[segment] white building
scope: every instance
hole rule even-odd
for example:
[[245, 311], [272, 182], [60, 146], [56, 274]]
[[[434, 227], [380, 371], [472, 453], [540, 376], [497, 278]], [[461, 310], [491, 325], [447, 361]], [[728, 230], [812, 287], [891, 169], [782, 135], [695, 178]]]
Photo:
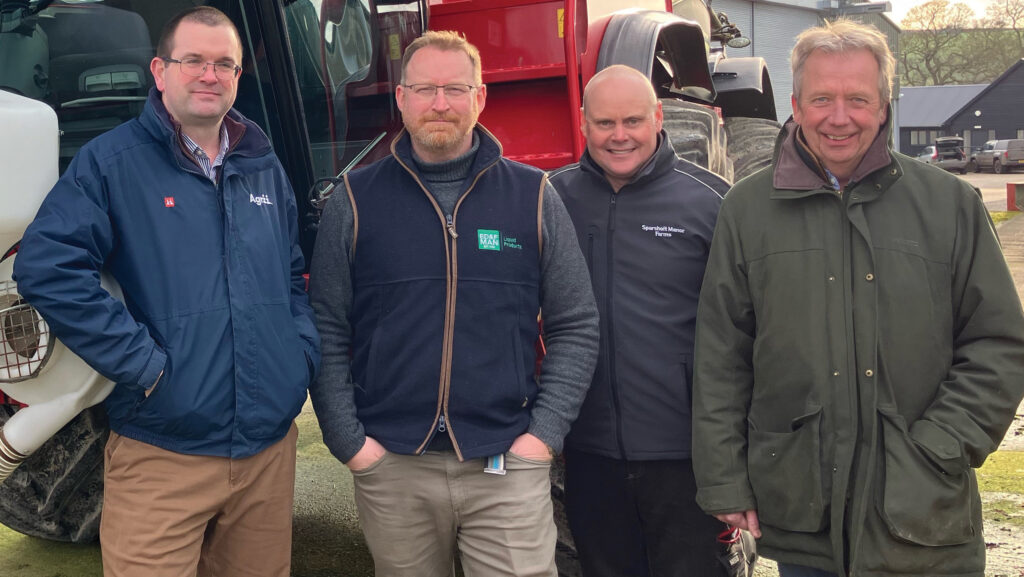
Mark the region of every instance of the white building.
[[[728, 48], [728, 54], [733, 57], [756, 56], [765, 59], [772, 79], [777, 115], [782, 123], [792, 114], [791, 103], [792, 81], [789, 57], [797, 35], [807, 28], [819, 25], [825, 18], [838, 16], [842, 13], [872, 24], [889, 37], [894, 54], [898, 53], [899, 27], [883, 14], [889, 3], [854, 3], [841, 0], [786, 0], [774, 1], [752, 0], [712, 0], [711, 7], [716, 12], [724, 12], [732, 23], [737, 26], [744, 36], [752, 40], [748, 47], [741, 49]], [[895, 86], [894, 95], [899, 93], [899, 87]]]

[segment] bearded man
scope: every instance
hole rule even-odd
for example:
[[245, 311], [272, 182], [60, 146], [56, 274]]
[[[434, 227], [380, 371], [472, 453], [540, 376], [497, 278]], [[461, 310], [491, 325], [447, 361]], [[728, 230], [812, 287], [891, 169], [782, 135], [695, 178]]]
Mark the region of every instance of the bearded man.
[[[451, 576], [457, 550], [466, 575], [555, 576], [555, 533], [550, 498], [549, 468], [586, 393], [595, 364], [598, 341], [597, 313], [586, 266], [570, 219], [542, 171], [504, 159], [500, 143], [476, 121], [486, 101], [478, 50], [454, 32], [430, 31], [407, 47], [396, 99], [406, 128], [391, 144], [391, 156], [345, 176], [345, 194], [335, 194], [328, 203], [321, 222], [311, 270], [311, 294], [324, 345], [323, 373], [310, 392], [327, 447], [352, 470], [360, 521], [379, 576]], [[534, 378], [537, 317], [543, 308], [547, 353], [539, 380]]]

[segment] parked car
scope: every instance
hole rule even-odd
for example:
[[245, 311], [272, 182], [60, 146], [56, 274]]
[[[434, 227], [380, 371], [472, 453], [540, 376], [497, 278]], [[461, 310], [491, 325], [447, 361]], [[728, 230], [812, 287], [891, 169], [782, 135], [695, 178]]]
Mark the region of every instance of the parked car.
[[1019, 168], [1024, 168], [1024, 139], [1009, 139], [1007, 140], [993, 140], [986, 142], [984, 146], [972, 156], [969, 165], [975, 172], [980, 172], [984, 168], [989, 168], [995, 173], [999, 174]]
[[967, 158], [963, 150], [963, 137], [942, 137], [937, 138], [934, 145], [926, 147], [916, 158], [921, 161], [950, 171], [955, 171], [965, 175], [967, 168]]

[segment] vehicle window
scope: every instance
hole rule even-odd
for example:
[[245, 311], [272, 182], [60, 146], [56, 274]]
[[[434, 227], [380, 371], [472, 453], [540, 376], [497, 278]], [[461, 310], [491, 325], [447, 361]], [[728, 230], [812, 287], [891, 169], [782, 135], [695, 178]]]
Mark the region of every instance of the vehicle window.
[[[46, 102], [57, 112], [60, 131], [60, 171], [64, 170], [74, 155], [88, 140], [139, 115], [154, 83], [149, 67], [164, 23], [179, 11], [198, 4], [190, 0], [162, 0], [158, 2], [135, 0], [68, 0], [50, 3], [33, 0], [27, 10], [16, 10], [0, 31], [0, 87]], [[259, 124], [273, 140], [277, 132], [271, 124], [267, 111], [273, 95], [266, 77], [266, 62], [260, 62], [259, 42], [246, 32], [244, 10], [239, 0], [222, 2], [209, 2], [229, 15], [242, 33], [244, 58], [236, 107]]]
[[315, 178], [335, 176], [356, 162], [384, 156], [391, 138], [400, 126], [400, 116], [394, 101], [394, 88], [400, 80], [401, 55], [405, 47], [423, 31], [419, 2], [355, 0], [297, 0], [285, 6], [288, 34], [311, 147], [313, 169]]

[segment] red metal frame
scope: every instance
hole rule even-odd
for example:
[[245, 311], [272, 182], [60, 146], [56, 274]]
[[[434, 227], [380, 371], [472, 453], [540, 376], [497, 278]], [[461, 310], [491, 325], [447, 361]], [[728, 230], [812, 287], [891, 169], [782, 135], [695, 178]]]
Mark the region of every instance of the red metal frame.
[[[432, 0], [430, 29], [451, 29], [460, 31], [481, 50], [484, 83], [488, 85], [488, 100], [480, 120], [502, 141], [506, 156], [544, 169], [556, 168], [577, 161], [585, 146], [580, 127], [582, 42], [590, 46], [599, 46], [588, 32], [585, 0]], [[561, 30], [558, 14], [561, 9]]]
[[[578, 74], [573, 73], [576, 63], [571, 51], [575, 44], [576, 2], [559, 0], [463, 0], [431, 3], [430, 29], [458, 30], [481, 51], [483, 82], [488, 85], [487, 102], [479, 120], [502, 142], [507, 157], [545, 169], [556, 168], [578, 160], [578, 120], [573, 124], [578, 108], [573, 102], [573, 92], [578, 96]], [[563, 29], [559, 29], [558, 10], [562, 10]]]
[[26, 407], [27, 405], [16, 400], [8, 396], [0, 390], [0, 405], [11, 405], [17, 407]]
[[[545, 169], [553, 169], [577, 161], [585, 147], [581, 129], [580, 110], [582, 103], [582, 89], [594, 74], [601, 42], [609, 21], [609, 16], [589, 23], [587, 0], [430, 0], [430, 30], [458, 30], [481, 51], [483, 82], [488, 85], [487, 102], [479, 120], [503, 143], [505, 156]], [[671, 13], [671, 0], [665, 0], [665, 9]], [[560, 30], [558, 14], [559, 9], [562, 13]]]
[[581, 156], [585, 145], [582, 132], [580, 111], [582, 107], [582, 84], [578, 81], [580, 74], [578, 63], [580, 52], [577, 46], [577, 27], [576, 23], [577, 11], [577, 5], [576, 0], [566, 0], [564, 24], [565, 55], [567, 63], [567, 79], [570, 114], [570, 122], [572, 138], [574, 160]]

